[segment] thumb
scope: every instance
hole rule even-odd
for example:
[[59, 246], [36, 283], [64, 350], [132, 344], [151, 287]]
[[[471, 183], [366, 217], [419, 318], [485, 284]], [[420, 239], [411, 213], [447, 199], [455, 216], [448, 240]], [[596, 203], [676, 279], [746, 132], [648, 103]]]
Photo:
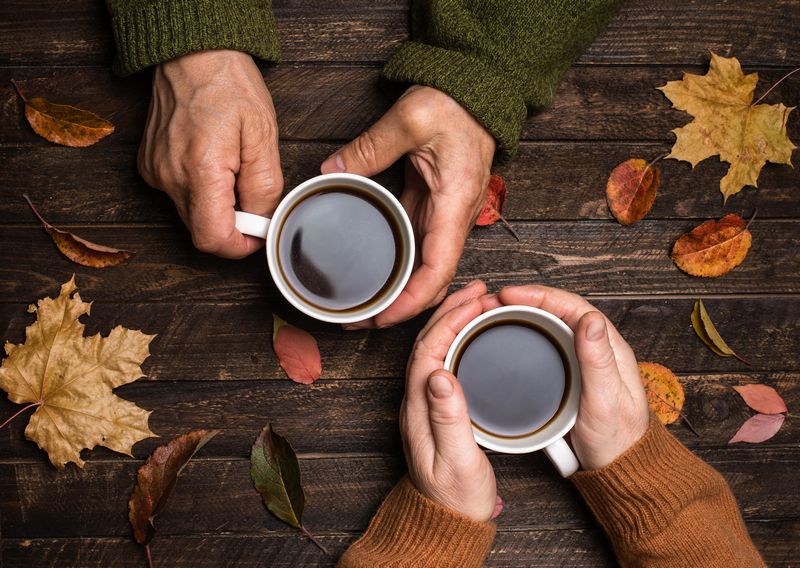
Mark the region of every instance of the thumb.
[[610, 343], [605, 317], [599, 311], [590, 311], [583, 315], [578, 323], [575, 335], [575, 347], [581, 371], [583, 387], [582, 391], [592, 398], [603, 394], [611, 396], [614, 391], [621, 383], [621, 378], [617, 365], [615, 355]]
[[443, 369], [435, 371], [429, 376], [427, 392], [430, 424], [437, 453], [444, 458], [462, 456], [464, 452], [470, 450], [475, 444], [466, 402], [463, 391], [455, 376]]
[[372, 176], [385, 170], [405, 154], [413, 149], [413, 141], [403, 124], [394, 106], [370, 128], [325, 160], [320, 167], [321, 173], [352, 173], [364, 176]]

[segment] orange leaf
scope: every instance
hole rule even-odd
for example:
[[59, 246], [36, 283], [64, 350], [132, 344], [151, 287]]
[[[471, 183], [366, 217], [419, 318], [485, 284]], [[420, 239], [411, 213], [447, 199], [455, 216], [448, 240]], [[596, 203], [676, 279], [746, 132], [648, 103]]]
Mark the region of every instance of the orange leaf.
[[24, 95], [16, 82], [12, 79], [13, 84], [25, 106], [25, 116], [35, 132], [42, 137], [57, 144], [74, 147], [84, 147], [92, 145], [114, 131], [114, 125], [108, 121], [91, 112], [71, 106], [51, 103], [41, 97], [27, 99]]
[[23, 195], [28, 204], [56, 245], [63, 254], [72, 261], [81, 265], [94, 268], [104, 268], [119, 264], [134, 255], [133, 251], [122, 250], [104, 246], [90, 242], [71, 233], [59, 229], [49, 224], [40, 214], [27, 195]]
[[475, 226], [486, 226], [491, 225], [500, 220], [518, 241], [520, 240], [519, 236], [513, 228], [501, 214], [507, 191], [506, 185], [502, 177], [492, 174], [487, 189], [487, 194], [486, 199], [480, 213], [475, 222]]
[[311, 384], [320, 378], [322, 370], [320, 353], [315, 339], [307, 332], [287, 323], [273, 313], [273, 348], [279, 360], [281, 366], [291, 380], [303, 384]]
[[683, 271], [693, 276], [706, 277], [719, 277], [729, 272], [744, 261], [752, 242], [752, 236], [742, 218], [735, 214], [729, 214], [718, 220], [709, 220], [679, 238], [674, 244], [671, 256], [676, 265]]
[[789, 411], [784, 401], [776, 391], [771, 386], [760, 384], [747, 384], [749, 385], [736, 386], [732, 387], [741, 395], [742, 398], [749, 407], [757, 412], [764, 414], [777, 414]]
[[766, 441], [775, 435], [780, 429], [785, 419], [784, 414], [756, 414], [747, 420], [728, 443], [730, 444], [738, 442], [758, 443]]
[[656, 363], [640, 362], [639, 371], [646, 393], [649, 406], [663, 424], [670, 424], [676, 421], [679, 417], [685, 401], [685, 396], [683, 388], [677, 378], [670, 369]]
[[626, 160], [615, 167], [608, 179], [606, 189], [606, 194], [609, 207], [613, 215], [620, 224], [630, 225], [644, 218], [653, 205], [660, 182], [660, 170], [652, 162], [648, 164], [645, 160], [636, 158]]

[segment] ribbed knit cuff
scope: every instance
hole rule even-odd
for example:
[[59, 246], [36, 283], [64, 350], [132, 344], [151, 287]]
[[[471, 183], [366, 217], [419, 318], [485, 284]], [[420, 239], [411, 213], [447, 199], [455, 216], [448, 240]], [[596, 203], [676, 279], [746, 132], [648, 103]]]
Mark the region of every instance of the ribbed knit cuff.
[[268, 61], [279, 61], [280, 55], [277, 34], [270, 0], [155, 0], [157, 1], [110, 2], [112, 22], [117, 49], [113, 72], [126, 76], [153, 65], [190, 53], [213, 49], [231, 49], [245, 52]]
[[650, 426], [644, 436], [632, 447], [607, 466], [600, 469], [576, 472], [571, 479], [613, 542], [628, 546], [645, 540], [663, 531], [690, 504], [702, 496], [706, 498], [719, 495], [721, 487], [727, 490], [727, 486], [717, 472], [693, 454], [668, 432], [655, 416], [651, 416]]
[[444, 567], [462, 568], [480, 567], [489, 551], [495, 534], [495, 524], [491, 522], [482, 523], [438, 505], [418, 492], [406, 476], [389, 494], [381, 506], [364, 535], [348, 549], [337, 565], [341, 568], [348, 568], [372, 566], [413, 568]]
[[408, 41], [389, 60], [383, 70], [383, 75], [389, 80], [423, 85], [435, 88], [449, 95], [469, 111], [497, 140], [499, 157], [504, 161], [513, 157], [517, 150], [521, 130], [527, 114], [526, 104], [514, 82], [498, 74], [493, 67], [483, 60], [463, 53], [417, 42]]

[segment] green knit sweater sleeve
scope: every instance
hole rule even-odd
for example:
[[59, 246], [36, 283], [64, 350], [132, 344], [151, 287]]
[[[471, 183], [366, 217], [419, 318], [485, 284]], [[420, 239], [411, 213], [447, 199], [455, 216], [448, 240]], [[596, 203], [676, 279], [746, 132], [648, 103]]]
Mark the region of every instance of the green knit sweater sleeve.
[[280, 56], [276, 27], [271, 8], [271, 0], [105, 0], [111, 19], [117, 51], [114, 66], [115, 73], [126, 76], [148, 67], [188, 53], [212, 49], [231, 49], [245, 52], [265, 60], [277, 62]]
[[563, 73], [605, 27], [621, 4], [621, 0], [414, 0], [411, 15], [412, 40], [407, 42], [390, 58], [383, 71], [385, 77], [395, 81], [427, 85], [447, 93], [471, 112], [497, 139], [501, 158], [511, 158], [516, 152], [521, 129], [528, 110], [542, 109], [549, 105]]

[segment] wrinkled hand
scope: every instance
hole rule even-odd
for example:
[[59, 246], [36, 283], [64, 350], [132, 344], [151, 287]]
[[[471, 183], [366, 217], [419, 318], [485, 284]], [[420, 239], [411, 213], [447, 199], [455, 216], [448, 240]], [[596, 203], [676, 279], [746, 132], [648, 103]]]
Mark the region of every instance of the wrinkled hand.
[[413, 273], [404, 290], [392, 305], [371, 320], [352, 325], [346, 328], [386, 327], [404, 321], [437, 304], [443, 299], [455, 273], [466, 238], [483, 203], [496, 143], [491, 134], [476, 121], [468, 111], [447, 95], [430, 87], [413, 86], [406, 91], [390, 110], [369, 129], [325, 161], [321, 167], [322, 173], [346, 172], [369, 176], [380, 173], [407, 153], [405, 184], [400, 200], [408, 213], [414, 227], [422, 263]]
[[575, 332], [575, 345], [582, 376], [582, 386], [579, 412], [576, 423], [570, 434], [570, 441], [583, 469], [590, 470], [606, 466], [637, 442], [649, 427], [649, 411], [635, 356], [631, 348], [607, 318], [583, 298], [565, 291], [541, 286], [506, 287], [496, 295], [485, 296], [481, 300], [484, 311], [502, 305], [520, 304], [540, 308], [561, 318]]
[[493, 470], [486, 456], [474, 440], [464, 393], [455, 377], [443, 369], [444, 359], [451, 343], [462, 328], [482, 311], [478, 298], [486, 293], [486, 288], [480, 281], [476, 281], [446, 299], [418, 336], [407, 369], [406, 392], [400, 415], [401, 430], [410, 478], [415, 486], [423, 495], [444, 506], [480, 521], [487, 521], [492, 517], [497, 501], [496, 483]]
[[152, 100], [138, 158], [139, 171], [148, 184], [165, 192], [172, 198], [181, 217], [189, 229], [195, 246], [202, 251], [232, 258], [244, 257], [263, 247], [263, 241], [240, 233], [235, 227], [234, 207], [237, 189], [241, 210], [257, 214], [271, 214], [277, 205], [283, 188], [279, 154], [276, 117], [270, 94], [254, 61], [248, 54], [225, 49], [190, 54], [159, 65], [154, 72]]

